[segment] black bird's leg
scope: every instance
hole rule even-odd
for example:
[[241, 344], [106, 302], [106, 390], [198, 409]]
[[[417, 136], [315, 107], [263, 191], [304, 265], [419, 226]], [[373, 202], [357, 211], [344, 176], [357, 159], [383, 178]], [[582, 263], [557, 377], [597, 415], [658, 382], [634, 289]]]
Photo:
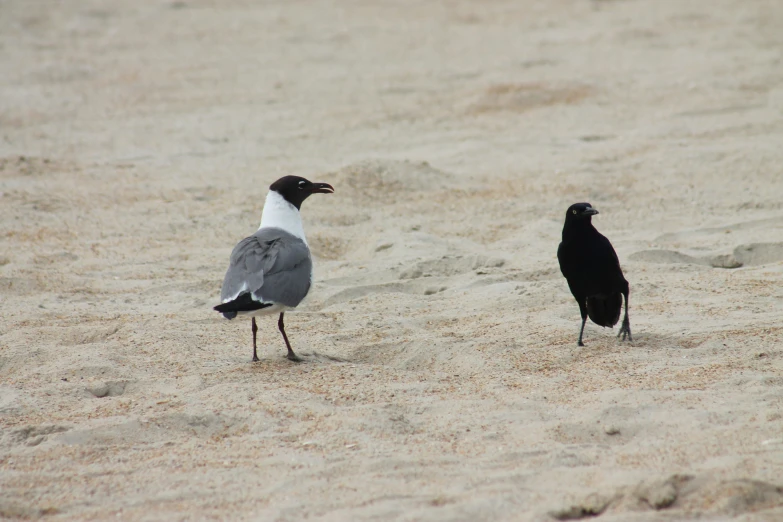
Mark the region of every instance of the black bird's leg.
[[279, 317], [278, 326], [286, 344], [288, 352], [286, 357], [291, 361], [300, 362], [303, 360], [295, 354], [292, 349], [284, 328], [284, 313], [281, 312]]
[[582, 318], [582, 322], [579, 336], [578, 341], [578, 346], [584, 346], [583, 339], [583, 334], [588, 314], [587, 311], [586, 302], [580, 302], [579, 303], [581, 316]]
[[257, 353], [256, 340], [258, 328], [257, 327], [255, 317], [253, 317], [252, 320], [253, 345], [253, 357], [252, 361], [254, 362], [258, 362], [259, 358], [257, 357]]
[[628, 341], [632, 343], [632, 338], [631, 334], [630, 323], [628, 315], [628, 303], [629, 293], [627, 291], [623, 293], [625, 301], [625, 312], [621, 327], [618, 333], [618, 339], [622, 334], [622, 341], [625, 341], [627, 336]]

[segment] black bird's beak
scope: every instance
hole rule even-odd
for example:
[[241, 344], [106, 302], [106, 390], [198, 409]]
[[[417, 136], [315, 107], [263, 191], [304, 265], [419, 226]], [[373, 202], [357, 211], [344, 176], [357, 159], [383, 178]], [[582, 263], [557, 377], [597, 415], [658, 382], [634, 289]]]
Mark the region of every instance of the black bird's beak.
[[583, 214], [588, 215], [590, 216], [599, 214], [599, 211], [593, 208], [589, 208], [584, 211]]
[[334, 188], [330, 184], [326, 183], [312, 183], [311, 193], [320, 193], [327, 194], [334, 193]]

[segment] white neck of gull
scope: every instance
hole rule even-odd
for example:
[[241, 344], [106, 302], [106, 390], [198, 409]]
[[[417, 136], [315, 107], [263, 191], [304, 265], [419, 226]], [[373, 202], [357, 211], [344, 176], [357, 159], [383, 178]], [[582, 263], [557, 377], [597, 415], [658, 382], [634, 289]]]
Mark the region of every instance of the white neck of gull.
[[301, 239], [307, 244], [299, 210], [293, 205], [286, 200], [276, 191], [270, 190], [267, 195], [263, 209], [261, 222], [259, 228], [279, 228]]

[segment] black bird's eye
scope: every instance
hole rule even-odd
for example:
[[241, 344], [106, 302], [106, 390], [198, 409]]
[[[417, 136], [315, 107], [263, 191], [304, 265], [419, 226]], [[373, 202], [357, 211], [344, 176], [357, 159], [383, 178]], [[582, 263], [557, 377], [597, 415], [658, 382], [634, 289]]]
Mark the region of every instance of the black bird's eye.
[[572, 211], [573, 214], [577, 214], [577, 210], [575, 209], [573, 210]]
[[306, 182], [305, 181], [301, 181], [298, 183], [298, 187], [300, 190], [303, 189], [306, 184]]

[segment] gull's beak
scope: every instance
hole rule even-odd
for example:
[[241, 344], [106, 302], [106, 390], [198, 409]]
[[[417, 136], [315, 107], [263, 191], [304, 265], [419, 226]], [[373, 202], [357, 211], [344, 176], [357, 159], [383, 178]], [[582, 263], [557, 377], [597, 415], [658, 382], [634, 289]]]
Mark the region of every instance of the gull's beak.
[[599, 211], [593, 208], [589, 208], [584, 211], [583, 214], [593, 216], [591, 215], [595, 215], [599, 214]]
[[330, 184], [326, 183], [313, 183], [312, 186], [311, 193], [322, 193], [327, 194], [334, 193], [334, 188]]

